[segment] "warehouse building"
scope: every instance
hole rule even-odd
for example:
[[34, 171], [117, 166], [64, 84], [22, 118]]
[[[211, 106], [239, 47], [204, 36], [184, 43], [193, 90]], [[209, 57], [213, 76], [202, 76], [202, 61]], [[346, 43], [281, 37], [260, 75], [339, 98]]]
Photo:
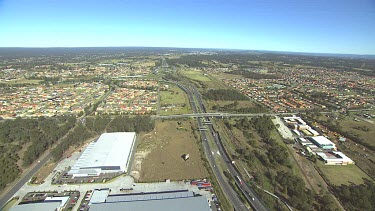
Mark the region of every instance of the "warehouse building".
[[61, 203], [59, 202], [42, 202], [40, 203], [34, 203], [17, 205], [10, 208], [9, 211], [54, 211], [59, 209]]
[[331, 151], [333, 152], [320, 152], [316, 153], [317, 155], [323, 159], [325, 165], [343, 165], [354, 164], [354, 161], [341, 152], [335, 151]]
[[332, 150], [336, 150], [336, 145], [328, 139], [326, 137], [322, 136], [317, 136], [315, 137], [309, 137], [308, 140], [309, 140], [313, 143], [319, 147], [323, 149]]
[[132, 153], [133, 153], [136, 137], [136, 132], [116, 132], [114, 133], [106, 133], [102, 134], [96, 142], [93, 142], [86, 148], [77, 161], [68, 173], [74, 177], [78, 177], [97, 176], [104, 173], [124, 173], [128, 171], [129, 164], [131, 163]]
[[154, 192], [148, 193], [141, 193], [127, 194], [108, 196], [105, 200], [105, 202], [97, 203], [91, 203], [90, 207], [90, 211], [108, 210], [115, 211], [129, 210], [136, 211], [146, 211], [150, 210], [157, 211], [190, 211], [194, 210], [205, 211], [209, 211], [211, 210], [206, 197], [201, 196], [197, 196], [192, 192], [185, 190], [177, 190], [175, 191]]

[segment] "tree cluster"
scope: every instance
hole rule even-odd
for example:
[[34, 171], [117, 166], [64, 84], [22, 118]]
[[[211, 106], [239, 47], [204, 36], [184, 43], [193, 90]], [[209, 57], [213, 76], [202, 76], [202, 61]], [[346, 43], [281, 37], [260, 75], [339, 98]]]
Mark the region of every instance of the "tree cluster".
[[67, 136], [62, 139], [58, 146], [55, 147], [52, 151], [52, 156], [53, 156], [55, 160], [59, 160], [62, 157], [63, 153], [69, 149], [69, 147], [76, 145], [77, 146], [81, 144], [84, 141], [93, 136], [85, 126], [81, 124], [79, 124], [70, 132], [69, 132]]
[[278, 77], [278, 76], [271, 74], [264, 74], [250, 71], [246, 71], [236, 70], [235, 71], [227, 72], [225, 73], [237, 75], [241, 75], [245, 77], [245, 78], [258, 79], [277, 79]]
[[288, 198], [288, 203], [289, 203], [294, 207], [300, 210], [311, 210], [313, 207], [314, 197], [314, 193], [313, 195], [312, 191], [306, 188], [303, 180], [299, 177], [289, 172], [282, 171], [278, 171], [275, 180], [276, 181], [278, 190], [285, 194], [287, 194], [289, 199]]
[[236, 90], [228, 89], [218, 89], [216, 90], [210, 90], [206, 92], [203, 93], [203, 97], [206, 99], [218, 101], [235, 101], [244, 100], [248, 100], [248, 99], [245, 95], [241, 93]]
[[150, 116], [136, 116], [132, 118], [127, 116], [117, 116], [112, 120], [108, 126], [107, 131], [110, 132], [134, 132], [138, 133], [143, 131], [146, 132], [153, 130], [155, 125], [153, 120], [152, 120]]
[[22, 164], [23, 166], [27, 166], [34, 162], [41, 154], [53, 144], [67, 133], [67, 131], [75, 125], [75, 118], [70, 116], [59, 116], [61, 117], [51, 118], [40, 117], [37, 119], [27, 119], [17, 118], [14, 120], [7, 120], [0, 123], [0, 189], [4, 188], [5, 185], [17, 178], [20, 172], [20, 168], [17, 164], [21, 156], [20, 151], [24, 145], [28, 145], [27, 150], [23, 153]]
[[364, 184], [357, 185], [353, 184], [349, 185], [334, 186], [334, 191], [335, 193], [343, 204], [347, 209], [348, 210], [375, 210], [375, 183], [367, 179], [365, 179]]
[[88, 117], [86, 118], [85, 123], [86, 127], [90, 130], [96, 133], [97, 134], [101, 134], [106, 128], [108, 124], [111, 120], [109, 117], [96, 116], [96, 118]]

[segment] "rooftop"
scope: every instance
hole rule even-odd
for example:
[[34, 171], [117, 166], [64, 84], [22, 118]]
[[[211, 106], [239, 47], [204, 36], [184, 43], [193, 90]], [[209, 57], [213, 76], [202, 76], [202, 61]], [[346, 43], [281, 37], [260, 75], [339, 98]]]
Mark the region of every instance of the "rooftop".
[[127, 162], [133, 147], [136, 134], [135, 132], [117, 132], [113, 133], [105, 133], [101, 135], [97, 141], [90, 144], [82, 154], [75, 164], [72, 168], [72, 170], [83, 169], [87, 168], [114, 167], [119, 166], [122, 171], [126, 171], [127, 167]]
[[314, 137], [309, 137], [314, 140], [321, 145], [333, 145], [334, 147], [334, 143], [330, 141], [330, 140], [323, 136], [318, 136]]
[[176, 198], [172, 199], [167, 199], [151, 200], [143, 201], [121, 202], [106, 203], [94, 204], [90, 205], [90, 211], [100, 211], [104, 210], [119, 211], [125, 210], [140, 211], [147, 211], [151, 210], [156, 211], [177, 211], [175, 210], [184, 211], [190, 211], [194, 210], [205, 211], [211, 211], [207, 201], [206, 197], [199, 196], [201, 197]]
[[10, 208], [10, 211], [48, 211], [55, 210], [58, 208], [59, 208], [61, 202], [43, 202], [41, 203], [34, 203], [18, 205], [14, 206]]

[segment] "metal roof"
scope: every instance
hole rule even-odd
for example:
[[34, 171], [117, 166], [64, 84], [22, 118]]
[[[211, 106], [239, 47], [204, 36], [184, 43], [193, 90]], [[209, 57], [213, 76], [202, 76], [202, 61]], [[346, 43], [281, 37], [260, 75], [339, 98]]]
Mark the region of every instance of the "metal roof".
[[128, 164], [134, 145], [135, 138], [136, 134], [135, 132], [117, 132], [113, 133], [105, 133], [101, 135], [97, 141], [90, 144], [85, 150], [77, 161], [72, 167], [72, 171], [80, 169], [96, 168], [111, 167], [119, 167], [119, 171], [127, 171]]
[[43, 202], [41, 203], [34, 203], [18, 205], [11, 207], [9, 211], [53, 211], [58, 209], [60, 205], [61, 202]]
[[107, 190], [94, 190], [94, 191], [90, 200], [89, 204], [96, 203], [101, 203], [105, 202], [109, 194], [109, 189], [105, 189]]
[[185, 191], [187, 192], [180, 192], [164, 193], [144, 194], [139, 194], [135, 195], [135, 194], [122, 195], [118, 195], [110, 196], [107, 198], [107, 202], [124, 202], [137, 201], [154, 200], [169, 199], [178, 198], [182, 198], [193, 197], [194, 195], [194, 193], [190, 191]]
[[323, 136], [318, 136], [314, 137], [309, 137], [312, 139], [318, 143], [318, 144], [323, 145], [328, 145], [335, 146], [333, 142], [330, 141], [330, 140]]
[[150, 211], [148, 210], [157, 211], [190, 211], [194, 210], [205, 211], [211, 211], [208, 203], [207, 198], [200, 196], [199, 197], [177, 198], [171, 199], [153, 200], [143, 201], [121, 202], [106, 203], [96, 204], [92, 204], [90, 207], [90, 211], [100, 211], [104, 210], [119, 211], [127, 210], [136, 211]]

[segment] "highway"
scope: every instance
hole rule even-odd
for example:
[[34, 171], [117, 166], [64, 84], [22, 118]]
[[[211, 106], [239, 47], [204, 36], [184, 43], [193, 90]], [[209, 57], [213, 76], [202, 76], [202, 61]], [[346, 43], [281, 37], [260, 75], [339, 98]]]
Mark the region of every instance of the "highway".
[[[201, 132], [201, 136], [203, 148], [207, 159], [214, 173], [217, 180], [226, 196], [232, 204], [232, 205], [236, 211], [246, 211], [248, 210], [241, 200], [240, 199], [237, 194], [233, 189], [228, 182], [226, 178], [223, 177], [221, 172], [217, 165], [214, 157], [211, 152], [212, 152], [208, 142], [208, 138], [207, 133], [209, 131], [199, 131]], [[176, 83], [182, 90], [188, 94], [189, 101], [192, 109], [193, 109], [193, 112], [198, 112], [197, 106], [195, 102], [194, 97], [190, 89], [186, 88], [186, 87], [179, 83]], [[204, 127], [204, 124], [202, 122], [202, 118], [198, 118], [198, 127]]]
[[[280, 115], [282, 114], [274, 113], [238, 113], [240, 114], [232, 113], [193, 113], [191, 114], [187, 114], [167, 115], [153, 115], [152, 118], [172, 119], [173, 118], [184, 118], [189, 117], [193, 118], [198, 117], [220, 117], [224, 118], [231, 117], [247, 117], [266, 116], [275, 116]], [[299, 113], [297, 113], [281, 113], [284, 115], [295, 115]]]
[[[219, 133], [216, 132], [212, 124], [208, 126], [209, 130], [213, 136], [215, 144], [216, 144], [218, 148], [221, 155], [226, 163], [227, 169], [231, 175], [235, 178], [241, 178], [239, 179], [241, 180], [235, 179], [235, 181], [237, 186], [241, 191], [249, 203], [250, 205], [251, 203], [252, 208], [258, 211], [262, 211], [267, 210], [266, 208], [261, 202], [257, 196], [255, 192], [247, 183], [243, 182], [244, 180], [242, 176], [235, 166], [235, 163], [232, 163], [232, 162], [225, 150], [220, 137]], [[191, 86], [192, 92], [197, 100], [200, 108], [201, 112], [205, 113], [206, 112], [201, 95], [195, 86]], [[210, 122], [210, 117], [204, 117], [205, 121]]]

